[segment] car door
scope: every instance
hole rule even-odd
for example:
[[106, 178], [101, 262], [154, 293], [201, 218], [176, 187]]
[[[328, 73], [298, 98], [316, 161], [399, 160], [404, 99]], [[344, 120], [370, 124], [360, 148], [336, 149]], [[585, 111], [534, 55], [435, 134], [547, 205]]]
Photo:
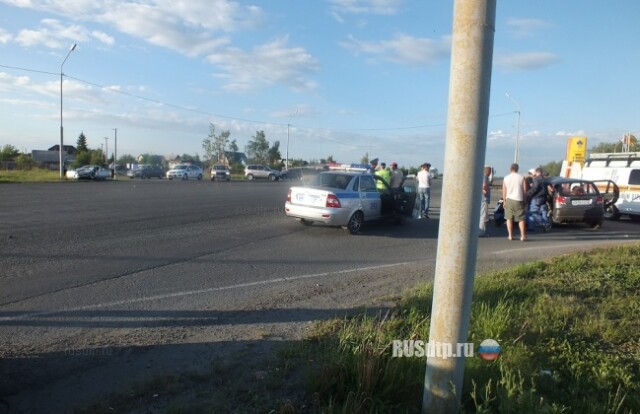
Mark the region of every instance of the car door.
[[360, 175], [359, 191], [359, 195], [363, 213], [367, 221], [379, 218], [381, 214], [381, 199], [374, 180], [371, 175], [366, 174], [361, 176]]

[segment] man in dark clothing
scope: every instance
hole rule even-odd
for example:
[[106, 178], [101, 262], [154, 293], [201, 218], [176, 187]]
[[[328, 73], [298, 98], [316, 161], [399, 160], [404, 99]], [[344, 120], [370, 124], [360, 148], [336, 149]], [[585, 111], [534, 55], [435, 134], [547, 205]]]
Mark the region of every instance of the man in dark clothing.
[[534, 171], [530, 188], [527, 192], [527, 197], [530, 201], [529, 208], [529, 212], [531, 219], [533, 225], [539, 225], [546, 231], [550, 230], [551, 224], [548, 218], [548, 209], [546, 204], [548, 195], [547, 190], [547, 183], [544, 178], [542, 169], [538, 167]]

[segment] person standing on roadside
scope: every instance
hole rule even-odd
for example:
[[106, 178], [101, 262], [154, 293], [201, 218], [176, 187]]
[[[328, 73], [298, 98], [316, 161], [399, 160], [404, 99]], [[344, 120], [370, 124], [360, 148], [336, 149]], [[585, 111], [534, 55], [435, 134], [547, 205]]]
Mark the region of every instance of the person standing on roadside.
[[368, 167], [367, 172], [374, 175], [377, 169], [378, 162], [378, 158], [376, 158], [372, 160], [371, 159], [369, 169]]
[[380, 180], [376, 180], [376, 185], [379, 191], [380, 190], [387, 190], [390, 185], [391, 176], [391, 172], [390, 170], [386, 168], [386, 164], [387, 163], [383, 162], [380, 164], [381, 168], [376, 171], [374, 175], [381, 177], [387, 185], [383, 184]]
[[492, 167], [485, 167], [482, 180], [482, 191], [481, 210], [479, 226], [479, 237], [488, 237], [486, 230], [486, 226], [489, 219], [489, 207], [491, 196], [490, 177], [492, 173]]
[[513, 240], [513, 224], [517, 221], [520, 232], [520, 241], [527, 241], [526, 230], [525, 208], [526, 202], [527, 184], [524, 177], [518, 173], [519, 167], [518, 163], [513, 163], [510, 168], [510, 174], [503, 178], [502, 197], [505, 202], [505, 215], [507, 226], [509, 240]]
[[392, 190], [397, 190], [402, 186], [404, 179], [404, 175], [402, 171], [398, 169], [398, 166], [396, 162], [392, 162], [391, 167], [391, 173], [390, 186]]
[[429, 218], [428, 213], [430, 205], [430, 194], [432, 179], [432, 177], [429, 171], [431, 166], [428, 162], [421, 165], [421, 169], [418, 173], [416, 177], [418, 184], [418, 194], [420, 201], [420, 213], [418, 218]]

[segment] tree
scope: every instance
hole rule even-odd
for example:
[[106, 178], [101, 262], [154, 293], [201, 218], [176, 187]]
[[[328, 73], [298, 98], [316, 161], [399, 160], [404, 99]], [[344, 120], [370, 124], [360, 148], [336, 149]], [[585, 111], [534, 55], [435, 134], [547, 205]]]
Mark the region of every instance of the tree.
[[231, 141], [229, 145], [229, 150], [232, 152], [238, 152], [239, 150], [239, 148], [237, 144], [235, 139]]
[[76, 146], [77, 152], [88, 151], [89, 151], [87, 144], [87, 139], [83, 132], [81, 132], [77, 139]]
[[166, 161], [164, 157], [164, 156], [152, 154], [144, 153], [146, 154], [141, 154], [138, 158], [137, 162], [141, 164], [155, 165], [159, 165], [165, 167], [166, 167]]
[[329, 155], [326, 160], [326, 163], [333, 163], [335, 162], [333, 156], [334, 155]]
[[125, 154], [118, 159], [118, 164], [121, 165], [131, 164], [136, 163], [136, 158], [129, 154]]
[[209, 163], [222, 163], [226, 162], [225, 157], [225, 149], [229, 140], [230, 132], [229, 130], [221, 132], [219, 135], [216, 135], [216, 129], [214, 124], [210, 124], [209, 129], [209, 134], [206, 139], [203, 140], [202, 146], [205, 152], [205, 157]]
[[369, 164], [369, 156], [368, 151], [361, 159], [360, 163], [363, 164]]
[[6, 161], [12, 160], [19, 155], [19, 152], [17, 148], [11, 145], [7, 144], [5, 145], [4, 145], [0, 151], [0, 164], [2, 164], [4, 168], [8, 168], [8, 163], [6, 163]]
[[601, 143], [593, 147], [588, 151], [591, 153], [604, 153], [629, 152], [633, 152], [640, 151], [640, 146], [635, 136], [631, 134], [626, 134], [620, 141], [609, 143]]
[[256, 131], [256, 133], [251, 142], [250, 140], [246, 147], [246, 151], [249, 158], [255, 163], [259, 163], [266, 164], [269, 158], [269, 143], [266, 139], [264, 131]]
[[19, 155], [18, 155], [15, 159], [16, 167], [17, 168], [21, 170], [30, 170], [38, 165], [37, 164], [30, 155], [23, 154]]
[[273, 145], [268, 151], [268, 157], [269, 165], [274, 166], [280, 163], [282, 158], [279, 148], [280, 143], [279, 141], [275, 141]]
[[542, 166], [541, 167], [543, 171], [551, 176], [559, 176], [561, 171], [562, 163], [561, 161], [555, 162], [557, 161], [552, 161]]

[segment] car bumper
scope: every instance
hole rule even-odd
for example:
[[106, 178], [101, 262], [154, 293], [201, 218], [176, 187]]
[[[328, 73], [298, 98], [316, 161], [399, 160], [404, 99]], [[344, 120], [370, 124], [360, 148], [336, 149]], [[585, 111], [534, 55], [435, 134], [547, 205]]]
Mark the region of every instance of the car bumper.
[[285, 212], [287, 216], [315, 222], [320, 222], [332, 226], [345, 226], [348, 222], [351, 215], [351, 211], [343, 208], [332, 208], [314, 207], [297, 205], [286, 201], [285, 208]]
[[560, 223], [579, 222], [587, 222], [591, 221], [600, 220], [603, 218], [604, 211], [602, 207], [597, 208], [592, 208], [585, 210], [579, 211], [566, 209], [566, 210], [561, 209], [556, 209], [553, 213], [553, 218], [554, 222]]

